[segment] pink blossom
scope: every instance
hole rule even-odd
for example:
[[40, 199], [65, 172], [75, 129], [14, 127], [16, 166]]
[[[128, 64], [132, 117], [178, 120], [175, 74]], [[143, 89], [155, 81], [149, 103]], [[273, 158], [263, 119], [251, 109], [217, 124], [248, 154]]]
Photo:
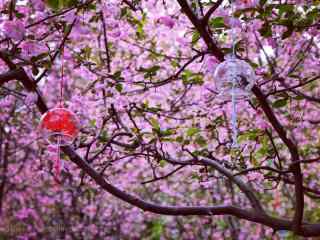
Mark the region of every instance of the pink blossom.
[[45, 6], [44, 1], [40, 0], [31, 0], [32, 4], [35, 9], [39, 11], [43, 11], [45, 10]]
[[23, 23], [19, 20], [8, 20], [3, 23], [1, 28], [5, 36], [14, 40], [19, 41], [23, 40], [25, 33], [25, 28]]
[[251, 181], [261, 180], [263, 179], [263, 175], [261, 173], [257, 172], [250, 172], [247, 176], [248, 180]]
[[36, 42], [32, 41], [27, 41], [25, 42], [24, 42], [20, 45], [21, 49], [21, 54], [23, 58], [28, 59], [29, 59], [34, 56], [37, 56], [42, 53], [45, 52], [44, 46]]
[[213, 72], [214, 72], [214, 71], [216, 67], [219, 62], [215, 57], [209, 56], [211, 57], [206, 58], [206, 64], [208, 71]]
[[241, 21], [237, 18], [228, 18], [224, 20], [226, 21], [226, 23], [232, 27], [241, 27]]
[[170, 28], [173, 28], [175, 24], [175, 22], [172, 17], [168, 16], [160, 16], [162, 17], [158, 18], [158, 22]]
[[29, 105], [33, 105], [37, 100], [38, 99], [38, 95], [32, 92], [30, 93], [28, 93], [25, 99], [25, 104], [29, 106]]
[[48, 145], [47, 150], [52, 153], [56, 153], [57, 151], [57, 147], [53, 145]]

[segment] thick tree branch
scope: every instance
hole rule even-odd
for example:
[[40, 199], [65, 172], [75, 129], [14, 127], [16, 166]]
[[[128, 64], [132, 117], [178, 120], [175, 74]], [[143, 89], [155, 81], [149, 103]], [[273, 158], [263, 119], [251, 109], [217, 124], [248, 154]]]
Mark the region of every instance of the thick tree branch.
[[[275, 230], [291, 230], [291, 222], [282, 219], [274, 218], [256, 211], [230, 206], [221, 205], [217, 206], [203, 206], [191, 207], [183, 206], [179, 207], [171, 206], [164, 206], [148, 202], [123, 191], [114, 186], [109, 183], [85, 161], [73, 151], [71, 147], [63, 147], [63, 151], [69, 156], [72, 162], [73, 162], [94, 180], [98, 185], [111, 194], [126, 202], [143, 210], [158, 214], [169, 215], [180, 215], [184, 216], [189, 215], [206, 215], [210, 216], [215, 215], [231, 215], [243, 219], [263, 224], [272, 228]], [[302, 223], [299, 234], [305, 236], [317, 236], [320, 232], [320, 224], [314, 224]], [[212, 160], [205, 160], [205, 162], [212, 164]]]
[[223, 0], [219, 0], [206, 12], [205, 16], [202, 19], [202, 24], [207, 25], [209, 20], [211, 16], [221, 4], [222, 4]]
[[15, 70], [11, 70], [0, 75], [0, 85], [1, 85], [11, 80], [14, 80], [18, 78], [18, 76], [22, 74], [23, 73], [23, 69], [13, 69]]
[[225, 176], [231, 181], [235, 183], [239, 188], [246, 196], [249, 200], [255, 210], [261, 214], [265, 214], [265, 212], [256, 196], [254, 194], [252, 189], [239, 178], [241, 177], [236, 176], [230, 171], [225, 168], [217, 162], [209, 159], [202, 159], [201, 162], [212, 167]]
[[303, 217], [304, 204], [303, 183], [303, 178], [300, 165], [299, 164], [299, 159], [298, 148], [291, 139], [289, 139], [285, 130], [276, 117], [268, 103], [265, 96], [257, 86], [254, 86], [252, 90], [255, 95], [259, 101], [260, 105], [267, 117], [269, 121], [272, 125], [276, 131], [283, 142], [285, 143], [289, 150], [291, 155], [291, 160], [293, 164], [291, 167], [291, 169], [294, 175], [295, 183], [295, 213], [293, 223], [293, 230], [298, 233]]
[[200, 34], [205, 42], [208, 48], [208, 49], [218, 60], [223, 61], [224, 59], [224, 55], [221, 51], [214, 43], [208, 31], [207, 30], [207, 25], [203, 24], [202, 21], [197, 18], [188, 4], [187, 1], [183, 0], [177, 0], [181, 7], [183, 12], [184, 12]]

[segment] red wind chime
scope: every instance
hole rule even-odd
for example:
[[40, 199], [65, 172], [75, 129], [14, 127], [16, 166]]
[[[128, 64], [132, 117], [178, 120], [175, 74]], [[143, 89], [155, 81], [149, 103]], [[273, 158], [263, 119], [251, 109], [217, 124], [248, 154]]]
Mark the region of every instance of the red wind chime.
[[61, 54], [61, 67], [60, 90], [60, 98], [59, 102], [56, 107], [52, 108], [42, 115], [39, 126], [39, 131], [42, 137], [52, 146], [56, 148], [57, 155], [54, 161], [54, 172], [55, 180], [60, 184], [61, 162], [61, 154], [60, 150], [61, 146], [66, 146], [71, 145], [79, 133], [80, 127], [79, 121], [76, 115], [65, 107], [63, 94], [64, 84], [64, 51], [62, 47]]

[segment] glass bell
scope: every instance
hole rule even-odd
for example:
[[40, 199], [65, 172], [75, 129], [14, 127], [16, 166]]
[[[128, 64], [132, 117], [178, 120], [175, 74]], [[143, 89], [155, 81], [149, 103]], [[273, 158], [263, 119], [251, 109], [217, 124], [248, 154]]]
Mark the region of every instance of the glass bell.
[[57, 146], [62, 146], [71, 145], [79, 133], [80, 127], [79, 121], [77, 117], [74, 113], [67, 109], [62, 107], [58, 107], [50, 110], [45, 113], [41, 118], [39, 126], [39, 131], [43, 138], [47, 140], [51, 144]]
[[248, 97], [250, 91], [255, 83], [256, 79], [255, 73], [250, 65], [246, 62], [237, 58], [232, 56], [228, 56], [225, 61], [219, 64], [216, 69], [214, 75], [214, 79], [216, 86], [219, 93], [217, 98], [224, 100], [232, 100], [232, 89], [234, 83], [234, 94], [236, 100], [244, 99]]

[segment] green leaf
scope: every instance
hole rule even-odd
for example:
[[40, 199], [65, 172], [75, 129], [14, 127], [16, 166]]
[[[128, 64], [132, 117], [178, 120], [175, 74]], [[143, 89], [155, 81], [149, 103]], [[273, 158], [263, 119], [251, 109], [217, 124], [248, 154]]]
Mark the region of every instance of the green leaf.
[[186, 132], [187, 136], [190, 137], [191, 137], [200, 132], [200, 129], [193, 127], [189, 128]]
[[228, 225], [224, 220], [220, 219], [216, 221], [217, 224], [220, 229], [227, 229], [228, 227]]
[[276, 21], [277, 24], [289, 27], [292, 27], [293, 25], [293, 23], [291, 19], [278, 19], [280, 20]]
[[49, 53], [48, 55], [48, 52], [43, 52], [45, 53], [42, 53], [36, 56], [33, 56], [31, 59], [32, 62], [36, 62], [37, 61], [45, 58], [48, 57]]
[[125, 8], [121, 8], [120, 13], [120, 18], [127, 17], [131, 17], [131, 12], [129, 8], [130, 7], [123, 7]]
[[314, 21], [319, 17], [320, 13], [318, 8], [314, 8], [314, 9], [307, 13], [307, 18], [311, 20], [312, 22]]
[[246, 132], [245, 132], [238, 136], [238, 141], [241, 142], [247, 140], [251, 141], [255, 141], [260, 134], [261, 134], [261, 130], [257, 129], [254, 129], [250, 130]]
[[280, 99], [275, 101], [272, 105], [272, 107], [276, 108], [280, 108], [286, 106], [287, 104], [288, 99], [284, 98], [285, 99]]
[[175, 67], [176, 68], [180, 66], [180, 65], [177, 61], [173, 60], [171, 62], [171, 66]]
[[88, 46], [85, 47], [81, 49], [82, 53], [83, 54], [85, 59], [89, 59], [91, 55], [92, 51], [92, 49]]
[[260, 0], [259, 2], [260, 6], [264, 6], [267, 1], [268, 0]]
[[184, 141], [183, 136], [179, 136], [177, 137], [176, 137], [175, 141], [176, 139], [176, 142], [182, 143]]
[[51, 8], [56, 11], [57, 10], [63, 9], [63, 8], [76, 6], [79, 2], [79, 0], [46, 0], [47, 5]]
[[156, 131], [160, 132], [160, 125], [158, 121], [157, 120], [157, 119], [151, 117], [150, 120], [152, 126]]
[[96, 119], [91, 119], [93, 120], [89, 120], [91, 121], [89, 122], [92, 127], [96, 127]]
[[267, 22], [265, 22], [259, 30], [259, 32], [261, 35], [262, 36], [268, 38], [266, 37], [270, 37], [272, 36], [272, 32], [271, 25]]
[[151, 223], [151, 233], [150, 238], [147, 239], [154, 240], [160, 240], [163, 232], [164, 230], [164, 225], [165, 225], [163, 221], [160, 219], [158, 219], [156, 220]]
[[142, 24], [138, 24], [136, 32], [136, 34], [139, 39], [143, 39], [145, 35], [144, 32], [143, 25]]
[[218, 17], [211, 19], [209, 23], [210, 26], [214, 28], [224, 28], [226, 26], [224, 22], [224, 18], [222, 17]]
[[299, 101], [306, 99], [302, 96], [299, 95], [294, 97], [292, 98], [296, 100]]
[[279, 10], [279, 15], [280, 15], [284, 14], [282, 13], [293, 12], [294, 8], [294, 5], [292, 4], [280, 4], [282, 5], [278, 5], [277, 7]]
[[203, 79], [203, 75], [199, 73], [194, 73], [191, 71], [187, 69], [188, 70], [184, 70], [182, 74], [181, 73], [182, 80], [185, 85], [191, 84], [195, 84], [202, 85], [204, 83]]
[[131, 16], [132, 15], [127, 16], [127, 20], [132, 24], [136, 26], [136, 34], [139, 40], [140, 39], [144, 39], [145, 37], [144, 26], [146, 22], [146, 15], [144, 12], [141, 20], [140, 20]]
[[100, 141], [104, 143], [108, 141], [108, 132], [104, 130], [103, 130], [100, 135], [99, 138]]
[[206, 140], [203, 136], [199, 135], [195, 140], [195, 144], [196, 142], [199, 146], [204, 147], [207, 145], [207, 141]]
[[218, 127], [216, 126], [220, 126], [224, 123], [224, 119], [223, 116], [219, 116], [215, 118], [212, 122], [213, 126]]
[[261, 159], [262, 157], [266, 156], [269, 151], [269, 150], [268, 146], [262, 146], [255, 154], [255, 155], [257, 159]]
[[157, 71], [160, 70], [161, 67], [158, 65], [153, 66], [148, 68], [145, 68], [141, 67], [138, 71], [146, 73], [144, 75], [145, 78], [150, 78], [156, 75]]
[[195, 31], [192, 36], [192, 45], [194, 45], [199, 41], [200, 37], [200, 33], [197, 31]]
[[187, 69], [188, 70], [184, 70], [182, 74], [182, 77], [183, 81], [186, 81], [192, 76], [193, 72]]
[[46, 2], [48, 6], [54, 10], [58, 10], [59, 8], [59, 0], [47, 0]]
[[70, 7], [68, 8], [73, 7], [79, 4], [79, 0], [62, 0], [63, 2], [63, 7]]
[[160, 160], [159, 165], [159, 166], [163, 168], [166, 164], [166, 161], [164, 160]]
[[257, 10], [256, 8], [245, 8], [243, 9], [239, 9], [235, 11], [234, 16], [238, 18], [243, 14], [247, 13], [251, 13], [252, 17], [253, 15]]
[[191, 174], [191, 178], [194, 179], [200, 179], [200, 175], [199, 177], [198, 174], [195, 172], [194, 172]]
[[162, 130], [161, 129], [160, 134], [162, 137], [169, 136], [170, 136], [176, 133], [175, 132], [173, 129], [165, 129], [167, 130]]
[[46, 61], [42, 61], [40, 64], [40, 66], [41, 66], [47, 69], [51, 69], [52, 65], [52, 62], [48, 60], [44, 60]]
[[59, 9], [62, 9], [64, 7], [65, 1], [63, 0], [58, 0], [59, 3], [58, 4]]
[[117, 83], [115, 86], [116, 90], [121, 93], [123, 89], [123, 85], [121, 83]]
[[25, 15], [19, 12], [16, 12], [15, 15], [17, 18], [21, 19], [25, 17]]
[[114, 73], [112, 77], [116, 80], [120, 80], [123, 78], [121, 76], [122, 72], [120, 71], [118, 71]]

